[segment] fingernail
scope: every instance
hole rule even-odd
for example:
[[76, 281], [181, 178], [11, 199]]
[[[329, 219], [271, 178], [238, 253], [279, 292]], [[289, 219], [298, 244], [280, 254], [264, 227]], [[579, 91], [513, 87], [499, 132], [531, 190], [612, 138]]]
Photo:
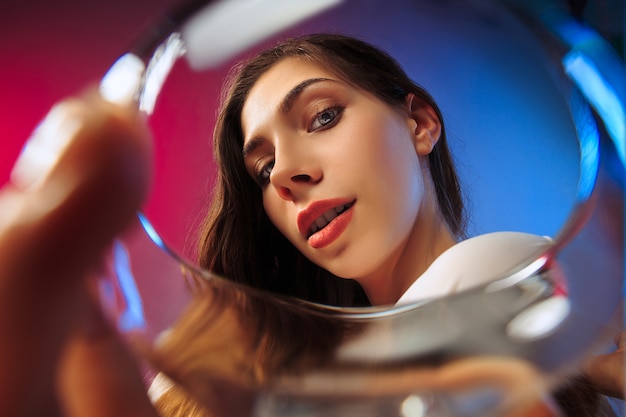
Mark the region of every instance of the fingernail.
[[145, 69], [145, 64], [135, 55], [128, 53], [116, 61], [103, 78], [100, 85], [100, 95], [106, 100], [112, 103], [120, 105], [129, 105], [134, 102], [141, 86], [143, 76]]
[[16, 220], [24, 213], [24, 200], [23, 196], [5, 187], [0, 193], [0, 213], [3, 213], [0, 217], [0, 236], [4, 235], [4, 233], [14, 225]]
[[12, 184], [19, 189], [24, 191], [38, 188], [50, 174], [56, 165], [60, 157], [82, 125], [81, 121], [72, 110], [75, 106], [67, 102], [63, 102], [54, 106], [45, 118], [38, 126], [26, 143], [11, 173], [10, 179]]

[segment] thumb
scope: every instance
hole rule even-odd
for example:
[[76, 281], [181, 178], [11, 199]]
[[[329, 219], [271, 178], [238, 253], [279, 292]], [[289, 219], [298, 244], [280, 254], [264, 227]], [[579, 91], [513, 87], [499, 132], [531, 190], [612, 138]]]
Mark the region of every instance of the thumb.
[[114, 237], [130, 223], [147, 192], [151, 173], [151, 152], [149, 135], [136, 110], [104, 102], [96, 93], [64, 102], [53, 109], [28, 142], [12, 173], [12, 183], [0, 190], [0, 390], [0, 415], [51, 415], [47, 410], [55, 407], [52, 397], [58, 360], [77, 316], [81, 290], [87, 272], [98, 264], [102, 253]]
[[99, 309], [85, 296], [86, 301], [83, 315], [84, 319], [70, 336], [60, 357], [57, 384], [57, 391], [61, 409], [66, 417], [131, 417], [156, 417], [156, 413], [147, 396], [144, 383], [135, 360], [111, 328]]

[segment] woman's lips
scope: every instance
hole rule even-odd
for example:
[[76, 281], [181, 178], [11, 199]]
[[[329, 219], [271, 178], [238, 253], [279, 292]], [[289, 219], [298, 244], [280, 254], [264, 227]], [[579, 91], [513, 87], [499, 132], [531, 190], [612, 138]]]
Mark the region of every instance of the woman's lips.
[[329, 245], [339, 237], [347, 227], [352, 218], [353, 207], [352, 205], [337, 216], [332, 219], [325, 227], [314, 233], [308, 238], [309, 245], [315, 249], [320, 249]]
[[317, 249], [322, 248], [328, 245], [338, 238], [345, 229], [352, 218], [353, 207], [355, 200], [341, 199], [331, 199], [312, 203], [305, 209], [300, 212], [297, 217], [297, 222], [300, 233], [306, 238], [311, 246]]

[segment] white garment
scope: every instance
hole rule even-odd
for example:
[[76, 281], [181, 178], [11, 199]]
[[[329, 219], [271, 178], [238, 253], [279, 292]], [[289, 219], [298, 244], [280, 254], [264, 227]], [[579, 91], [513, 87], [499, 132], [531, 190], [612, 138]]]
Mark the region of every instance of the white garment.
[[441, 297], [491, 282], [497, 279], [506, 277], [534, 260], [544, 252], [553, 242], [552, 238], [517, 232], [494, 232], [465, 240], [453, 246], [438, 257], [431, 265], [408, 289], [396, 304], [405, 304], [430, 298]]
[[[471, 238], [457, 244], [450, 248], [438, 257], [423, 274], [419, 276], [398, 301], [395, 305], [405, 305], [448, 296], [475, 287], [489, 284], [497, 280], [511, 276], [533, 262], [545, 252], [553, 242], [551, 238], [517, 232], [495, 232]], [[337, 351], [337, 358], [349, 360], [378, 361], [413, 355], [418, 351], [424, 352], [433, 351], [455, 343], [465, 330], [461, 319], [442, 323], [443, 315], [420, 314], [411, 316], [411, 326], [427, 332], [429, 337], [423, 337], [423, 332], [408, 333], [400, 329], [406, 326], [406, 316], [398, 320], [387, 320], [377, 321], [356, 337], [342, 344]]]

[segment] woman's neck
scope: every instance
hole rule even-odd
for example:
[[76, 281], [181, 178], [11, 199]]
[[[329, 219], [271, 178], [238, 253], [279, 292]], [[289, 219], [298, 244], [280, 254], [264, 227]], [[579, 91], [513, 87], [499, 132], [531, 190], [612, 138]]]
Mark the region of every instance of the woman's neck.
[[408, 288], [425, 272], [435, 259], [448, 249], [457, 243], [446, 222], [441, 218], [435, 202], [431, 199], [425, 199], [412, 229], [405, 242], [396, 250], [391, 258], [377, 271], [367, 277], [357, 280], [365, 291], [372, 305], [386, 305], [395, 304]]

